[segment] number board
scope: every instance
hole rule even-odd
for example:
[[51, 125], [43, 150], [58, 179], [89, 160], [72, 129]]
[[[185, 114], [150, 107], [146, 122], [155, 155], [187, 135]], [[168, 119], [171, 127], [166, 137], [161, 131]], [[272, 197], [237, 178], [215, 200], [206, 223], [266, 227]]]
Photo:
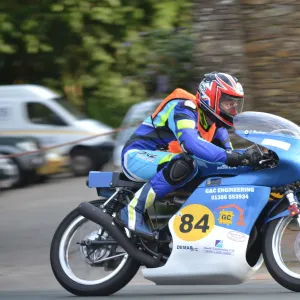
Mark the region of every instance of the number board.
[[182, 209], [176, 214], [175, 219], [173, 224], [173, 228], [177, 236], [181, 239], [185, 241], [195, 241], [205, 237], [211, 232], [215, 224], [215, 220], [214, 215], [210, 209], [205, 206], [197, 204], [192, 204], [187, 206]]

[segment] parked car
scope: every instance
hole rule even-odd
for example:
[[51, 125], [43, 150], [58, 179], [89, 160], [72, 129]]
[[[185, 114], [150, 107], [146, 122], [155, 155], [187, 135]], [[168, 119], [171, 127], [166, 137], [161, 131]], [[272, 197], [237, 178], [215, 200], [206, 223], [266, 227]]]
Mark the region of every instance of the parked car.
[[6, 158], [2, 158], [1, 160], [0, 158], [0, 190], [3, 189], [9, 188], [13, 186], [15, 181], [16, 181], [18, 174], [18, 170], [15, 164], [11, 164], [10, 160]]
[[[13, 169], [14, 176], [14, 180], [12, 180], [11, 186], [20, 186], [37, 181], [43, 180], [53, 173], [57, 172], [67, 164], [66, 158], [60, 155], [56, 155], [54, 167], [53, 166], [53, 153], [51, 156], [51, 151], [45, 152], [40, 150], [40, 152], [28, 154], [20, 156], [5, 158], [0, 158], [0, 162], [3, 161]], [[25, 152], [36, 151], [40, 149], [40, 144], [38, 139], [32, 136], [16, 137], [0, 136], [0, 156], [11, 155], [18, 155]]]
[[138, 127], [137, 123], [142, 123], [146, 117], [151, 115], [155, 110], [157, 106], [161, 103], [163, 99], [150, 99], [150, 100], [133, 105], [127, 112], [121, 124], [121, 127], [130, 127], [118, 132], [115, 143], [115, 147], [113, 151], [113, 158], [112, 156], [113, 168], [116, 170], [121, 170], [121, 153], [124, 145], [133, 133]]
[[[36, 170], [40, 167], [46, 163], [45, 154], [41, 152], [38, 153], [28, 154], [27, 155], [8, 158], [5, 158], [7, 162], [17, 170], [17, 176], [15, 176], [15, 181], [13, 182], [13, 186], [17, 186], [25, 184], [30, 182], [31, 178], [36, 175]], [[38, 150], [39, 148], [38, 140], [34, 138], [29, 136], [25, 137], [16, 137], [0, 136], [0, 156], [11, 155], [11, 154], [16, 155], [25, 152]]]
[[[49, 89], [42, 86], [21, 84], [19, 85], [10, 85], [0, 86], [0, 131], [2, 135], [15, 136], [35, 136], [39, 139], [43, 147], [51, 146], [59, 144], [67, 143], [94, 135], [109, 132], [112, 128], [98, 121], [89, 119], [80, 113], [72, 106], [60, 95]], [[98, 170], [111, 158], [114, 145], [113, 136], [106, 135], [58, 148], [58, 153], [63, 156], [68, 155], [70, 158], [70, 165], [71, 169], [75, 175], [85, 175], [91, 170]]]
[[42, 179], [47, 178], [51, 175], [53, 175], [67, 171], [69, 171], [70, 161], [68, 156], [67, 155], [63, 156], [58, 153], [57, 151], [50, 150], [45, 153], [46, 163], [37, 169], [37, 173], [40, 177]]

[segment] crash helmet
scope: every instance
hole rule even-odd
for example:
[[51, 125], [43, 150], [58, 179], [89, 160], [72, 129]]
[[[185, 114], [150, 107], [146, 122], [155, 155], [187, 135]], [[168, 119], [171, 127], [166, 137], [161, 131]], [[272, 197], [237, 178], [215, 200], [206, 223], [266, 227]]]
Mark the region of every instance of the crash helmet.
[[231, 75], [226, 73], [216, 72], [210, 72], [212, 73], [205, 74], [203, 79], [200, 83], [196, 95], [196, 99], [199, 103], [200, 107], [208, 117], [220, 127], [228, 128], [233, 127], [233, 118], [242, 111], [244, 102], [244, 93], [243, 88], [237, 78]]

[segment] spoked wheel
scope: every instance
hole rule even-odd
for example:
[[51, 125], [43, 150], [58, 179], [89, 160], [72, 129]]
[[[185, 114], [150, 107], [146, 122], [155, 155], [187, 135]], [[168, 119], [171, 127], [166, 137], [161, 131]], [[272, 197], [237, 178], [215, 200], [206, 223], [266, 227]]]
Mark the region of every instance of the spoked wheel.
[[263, 251], [265, 263], [268, 270], [272, 276], [279, 284], [288, 289], [296, 292], [300, 292], [300, 228], [297, 220], [291, 217], [285, 217], [283, 218], [275, 219], [268, 224], [265, 234], [265, 238], [263, 244]]
[[[50, 254], [51, 266], [54, 274], [59, 283], [67, 290], [73, 294], [80, 296], [106, 296], [115, 293], [126, 285], [134, 276], [137, 272], [140, 265], [129, 256], [124, 250], [103, 228], [79, 215], [78, 210], [75, 209], [62, 221], [55, 233], [52, 241]], [[99, 207], [104, 201], [99, 200], [90, 202], [94, 205]], [[128, 237], [130, 235], [129, 231], [125, 231]]]

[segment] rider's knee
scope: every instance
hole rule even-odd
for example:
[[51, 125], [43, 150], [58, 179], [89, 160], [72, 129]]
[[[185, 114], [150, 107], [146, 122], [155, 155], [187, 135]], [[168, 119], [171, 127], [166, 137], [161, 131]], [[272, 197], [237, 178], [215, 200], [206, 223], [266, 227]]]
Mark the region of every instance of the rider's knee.
[[187, 182], [193, 178], [197, 171], [197, 167], [195, 160], [191, 157], [185, 154], [180, 154], [172, 159], [168, 165], [168, 166], [163, 169], [163, 174], [165, 179], [170, 185], [175, 186]]

